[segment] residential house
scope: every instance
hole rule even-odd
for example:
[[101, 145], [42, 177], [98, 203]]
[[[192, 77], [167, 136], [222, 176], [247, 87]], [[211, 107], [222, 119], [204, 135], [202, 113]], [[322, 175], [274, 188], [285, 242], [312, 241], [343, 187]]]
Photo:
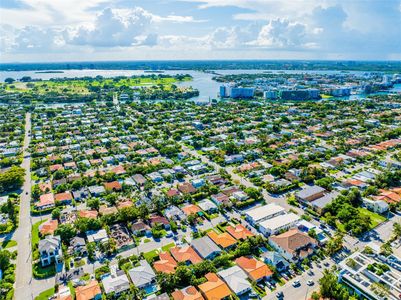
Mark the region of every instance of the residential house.
[[200, 238], [192, 240], [192, 241], [191, 245], [198, 254], [204, 259], [212, 259], [221, 253], [221, 249], [207, 236], [205, 236]]
[[57, 203], [61, 203], [65, 205], [70, 205], [72, 202], [72, 198], [73, 200], [72, 194], [68, 191], [66, 192], [58, 193], [54, 195], [55, 201]]
[[264, 252], [261, 256], [267, 264], [271, 265], [277, 269], [277, 271], [281, 272], [286, 270], [289, 268], [290, 264], [284, 259], [282, 255], [281, 255], [275, 251], [267, 251], [269, 252]]
[[121, 191], [122, 189], [122, 185], [117, 181], [113, 181], [111, 182], [106, 182], [104, 183], [104, 187], [106, 191]]
[[198, 254], [191, 246], [187, 245], [180, 247], [176, 246], [170, 249], [170, 252], [174, 258], [177, 262], [186, 262], [184, 263], [188, 265], [191, 264], [196, 264], [202, 262], [203, 260]]
[[261, 280], [268, 279], [272, 276], [274, 272], [264, 263], [252, 257], [247, 257], [243, 256], [236, 259], [235, 262], [247, 275], [250, 280], [256, 282], [260, 281]]
[[225, 155], [224, 160], [225, 163], [227, 164], [231, 164], [241, 162], [245, 161], [244, 160], [244, 159], [243, 155], [238, 154], [236, 155]]
[[35, 203], [35, 208], [39, 210], [44, 210], [55, 207], [55, 203], [54, 196], [52, 193], [48, 193], [48, 194], [41, 195], [38, 202]]
[[285, 258], [290, 261], [296, 261], [301, 260], [307, 257], [313, 253], [318, 242], [307, 234], [302, 232], [298, 228], [293, 228], [288, 231], [278, 235], [272, 236], [269, 239], [269, 244], [281, 254]]
[[102, 195], [105, 194], [106, 191], [104, 187], [102, 186], [90, 186], [89, 188], [88, 186], [89, 193], [93, 196], [97, 197]]
[[197, 191], [195, 187], [190, 183], [188, 182], [183, 182], [185, 183], [178, 184], [177, 189], [183, 194], [191, 194], [196, 192]]
[[362, 202], [365, 207], [370, 210], [376, 213], [382, 214], [388, 211], [389, 209], [389, 207], [388, 203], [382, 200], [375, 200], [366, 198], [362, 198]]
[[208, 199], [206, 199], [199, 201], [197, 204], [202, 210], [208, 213], [215, 213], [218, 209], [218, 207], [212, 201]]
[[115, 206], [111, 206], [109, 207], [106, 205], [101, 205], [99, 209], [99, 213], [104, 216], [105, 215], [109, 215], [116, 214], [118, 211], [116, 207]]
[[301, 202], [303, 203], [307, 203], [317, 199], [323, 197], [326, 190], [323, 188], [315, 185], [309, 186], [307, 185], [305, 188], [295, 194], [296, 199]]
[[174, 273], [177, 266], [177, 262], [174, 259], [170, 254], [169, 252], [162, 252], [160, 253], [159, 254], [159, 260], [153, 263], [153, 267], [157, 272], [168, 273]]
[[102, 294], [98, 281], [94, 280], [92, 280], [87, 284], [83, 286], [79, 286], [75, 288], [75, 299], [78, 300], [100, 300], [102, 296]]
[[50, 219], [40, 225], [39, 227], [39, 231], [42, 236], [49, 235], [47, 234], [53, 235], [55, 231], [58, 227], [58, 220], [52, 220]]
[[170, 228], [170, 224], [169, 220], [165, 217], [156, 215], [151, 215], [149, 219], [150, 226], [153, 227], [157, 224], [161, 224], [164, 229], [168, 229]]
[[98, 215], [98, 212], [95, 210], [80, 210], [78, 214], [79, 214], [79, 217], [84, 218], [89, 218], [96, 219]]
[[219, 193], [211, 196], [211, 200], [218, 206], [225, 205], [225, 206], [229, 206], [231, 203], [231, 202], [228, 196], [223, 193]]
[[105, 229], [101, 229], [99, 230], [90, 230], [86, 232], [86, 234], [88, 242], [102, 243], [108, 240], [108, 235]]
[[204, 283], [199, 285], [198, 287], [201, 293], [206, 300], [223, 300], [228, 299], [228, 298], [231, 294], [231, 292], [229, 288], [224, 281], [219, 278], [215, 273], [209, 273], [205, 275], [205, 276], [208, 281]]
[[149, 233], [150, 233], [151, 227], [146, 224], [143, 221], [139, 220], [138, 221], [134, 223], [131, 225], [131, 229], [133, 233], [133, 234], [138, 235], [143, 235]]
[[234, 227], [231, 225], [227, 226], [226, 229], [227, 232], [236, 239], [239, 240], [245, 240], [250, 237], [254, 236], [254, 234], [244, 226], [242, 224], [238, 224]]
[[173, 299], [174, 300], [204, 300], [203, 296], [201, 294], [195, 287], [191, 286], [188, 286], [184, 288], [179, 290], [174, 291], [171, 295]]
[[147, 181], [146, 179], [143, 175], [139, 174], [136, 174], [132, 176], [132, 177], [135, 182], [139, 187], [143, 186], [146, 182]]
[[105, 293], [106, 294], [114, 293], [117, 296], [122, 293], [122, 292], [127, 291], [130, 289], [130, 283], [127, 277], [123, 271], [120, 271], [113, 273], [108, 276], [102, 278], [102, 282]]
[[71, 292], [69, 287], [63, 284], [61, 285], [60, 285], [57, 292], [55, 293], [54, 298], [57, 300], [70, 300], [74, 299], [72, 297]]
[[43, 267], [51, 264], [54, 262], [57, 264], [62, 262], [62, 258], [61, 241], [60, 236], [47, 236], [46, 238], [39, 241], [38, 248], [39, 251], [41, 264]]
[[78, 201], [82, 201], [84, 199], [88, 198], [89, 194], [88, 190], [85, 188], [81, 188], [81, 189], [74, 191], [72, 191], [72, 193], [74, 200]]
[[221, 277], [226, 283], [229, 287], [237, 296], [242, 295], [252, 290], [250, 282], [247, 279], [247, 275], [238, 265], [225, 269], [217, 273], [219, 277]]
[[189, 204], [181, 208], [181, 209], [184, 213], [187, 216], [194, 214], [196, 215], [201, 212], [201, 210], [199, 206], [193, 204]]
[[322, 215], [325, 211], [325, 207], [329, 204], [340, 195], [340, 193], [336, 191], [332, 191], [332, 192], [324, 194], [324, 196], [310, 202], [309, 201], [309, 205], [313, 210]]
[[183, 211], [179, 208], [177, 206], [171, 205], [165, 209], [164, 214], [168, 219], [175, 220], [181, 220], [185, 219], [185, 215]]
[[140, 289], [147, 288], [145, 287], [156, 285], [156, 275], [152, 268], [146, 260], [142, 260], [139, 262], [139, 266], [133, 268], [128, 271], [131, 280], [134, 284], [136, 286]]
[[75, 254], [79, 256], [86, 256], [87, 254], [86, 244], [84, 238], [76, 236], [77, 237], [73, 237], [70, 242], [69, 251], [70, 254]]
[[223, 249], [225, 250], [229, 249], [235, 245], [236, 244], [236, 240], [231, 235], [226, 232], [218, 234], [213, 230], [212, 230], [208, 232], [207, 235], [212, 241]]

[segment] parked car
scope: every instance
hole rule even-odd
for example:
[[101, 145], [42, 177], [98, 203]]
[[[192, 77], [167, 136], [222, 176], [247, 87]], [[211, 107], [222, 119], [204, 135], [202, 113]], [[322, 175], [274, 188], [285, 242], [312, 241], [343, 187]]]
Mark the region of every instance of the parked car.
[[314, 274], [315, 273], [311, 270], [308, 270], [307, 274], [310, 276], [313, 276]]
[[315, 283], [311, 280], [308, 280], [307, 283], [308, 286], [311, 286]]
[[301, 285], [299, 280], [295, 280], [292, 284], [293, 287], [297, 287]]
[[285, 296], [284, 295], [282, 291], [276, 293], [276, 298], [281, 299]]

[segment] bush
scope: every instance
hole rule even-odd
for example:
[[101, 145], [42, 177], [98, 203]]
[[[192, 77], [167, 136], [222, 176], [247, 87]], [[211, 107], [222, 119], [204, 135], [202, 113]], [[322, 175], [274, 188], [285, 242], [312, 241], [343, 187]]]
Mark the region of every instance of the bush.
[[39, 261], [38, 263], [34, 264], [33, 269], [33, 276], [37, 279], [44, 279], [55, 276], [56, 272], [56, 269], [54, 264], [46, 267], [42, 267]]

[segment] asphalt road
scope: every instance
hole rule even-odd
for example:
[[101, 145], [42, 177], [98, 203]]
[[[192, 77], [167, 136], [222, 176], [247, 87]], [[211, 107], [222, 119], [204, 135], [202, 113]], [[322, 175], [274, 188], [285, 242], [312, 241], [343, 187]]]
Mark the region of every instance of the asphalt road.
[[21, 196], [20, 201], [19, 226], [15, 232], [13, 238], [17, 241], [18, 251], [16, 271], [16, 280], [15, 299], [32, 299], [31, 292], [32, 266], [31, 243], [31, 227], [30, 210], [31, 188], [31, 181], [30, 164], [31, 160], [30, 155], [28, 152], [28, 148], [30, 141], [31, 117], [30, 113], [26, 113], [25, 130], [25, 134], [23, 150], [23, 161], [21, 165], [25, 171], [25, 179]]

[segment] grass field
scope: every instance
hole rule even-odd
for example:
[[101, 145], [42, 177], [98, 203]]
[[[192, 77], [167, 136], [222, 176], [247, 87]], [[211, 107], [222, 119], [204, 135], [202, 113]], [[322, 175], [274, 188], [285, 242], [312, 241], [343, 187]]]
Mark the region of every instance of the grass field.
[[162, 251], [168, 251], [169, 249], [174, 247], [175, 245], [175, 243], [173, 242], [168, 244], [167, 244], [162, 247]]
[[385, 221], [386, 219], [385, 217], [378, 214], [370, 211], [364, 208], [359, 208], [359, 210], [362, 215], [366, 215], [370, 216], [372, 222], [371, 225], [371, 229], [375, 228], [377, 226]]
[[143, 254], [144, 258], [148, 261], [151, 261], [159, 255], [159, 253], [157, 249], [150, 251]]
[[[75, 94], [86, 95], [91, 94], [93, 90], [92, 88], [110, 88], [110, 87], [118, 89], [121, 87], [141, 87], [162, 86], [164, 90], [169, 91], [174, 83], [178, 82], [178, 79], [174, 77], [170, 77], [146, 76], [140, 77], [127, 78], [108, 78], [92, 80], [75, 79], [71, 80], [46, 81], [30, 82], [29, 83], [23, 82], [16, 82], [11, 85], [4, 84], [5, 91], [27, 93], [34, 92], [40, 94], [54, 93], [61, 94]], [[180, 81], [190, 81], [192, 77], [185, 77]]]
[[42, 223], [46, 222], [46, 219], [36, 223], [32, 226], [31, 235], [32, 242], [31, 245], [33, 253], [33, 258], [34, 260], [39, 258], [39, 253], [37, 249], [38, 244], [40, 239], [39, 236], [39, 227]]
[[48, 300], [49, 298], [50, 297], [54, 295], [55, 291], [54, 287], [44, 291], [38, 295], [35, 299], [36, 300]]
[[3, 247], [1, 248], [10, 248], [16, 246], [17, 246], [17, 242], [13, 240], [6, 240], [4, 241], [3, 241], [1, 246]]
[[47, 221], [45, 220], [43, 220], [36, 223], [32, 226], [32, 247], [33, 247], [39, 243], [39, 226], [43, 223]]

